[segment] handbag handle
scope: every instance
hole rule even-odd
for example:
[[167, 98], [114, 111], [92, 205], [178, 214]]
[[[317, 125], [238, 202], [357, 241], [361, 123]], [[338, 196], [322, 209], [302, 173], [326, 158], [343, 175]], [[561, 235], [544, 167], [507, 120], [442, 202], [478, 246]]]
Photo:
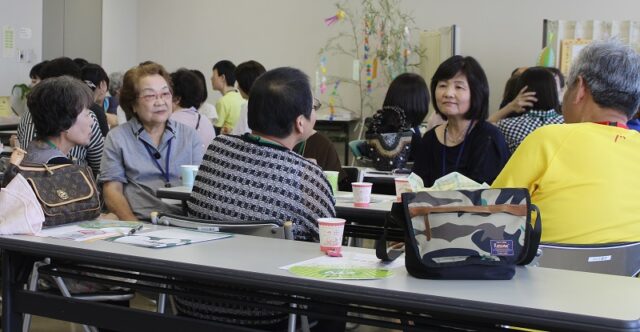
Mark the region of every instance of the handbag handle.
[[368, 132], [373, 134], [380, 133], [379, 129], [382, 125], [385, 113], [390, 112], [394, 112], [397, 116], [400, 123], [400, 127], [398, 132], [402, 132], [410, 130], [407, 120], [405, 112], [402, 108], [395, 106], [384, 106], [382, 109], [378, 110], [374, 116], [369, 128]]

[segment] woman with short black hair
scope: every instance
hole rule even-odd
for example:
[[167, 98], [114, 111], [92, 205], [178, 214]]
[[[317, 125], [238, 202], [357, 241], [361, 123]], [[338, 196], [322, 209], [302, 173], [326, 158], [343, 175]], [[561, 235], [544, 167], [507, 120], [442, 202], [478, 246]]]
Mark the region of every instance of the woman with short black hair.
[[513, 153], [527, 135], [542, 126], [550, 124], [558, 124], [565, 123], [562, 114], [558, 112], [560, 107], [558, 95], [558, 86], [553, 73], [549, 68], [541, 67], [531, 67], [521, 74], [515, 88], [518, 91], [534, 92], [536, 97], [531, 106], [523, 107], [521, 111], [515, 112], [515, 116], [500, 120], [497, 124], [504, 136], [511, 153]]
[[89, 113], [88, 106], [93, 103], [93, 95], [87, 86], [77, 79], [67, 76], [46, 79], [37, 84], [29, 94], [27, 103], [37, 134], [36, 138], [29, 144], [25, 161], [40, 164], [59, 164], [72, 163], [67, 157], [70, 150], [77, 145], [88, 145], [91, 138], [91, 128], [93, 121]]
[[197, 75], [188, 69], [181, 68], [174, 72], [170, 75], [173, 85], [173, 112], [170, 118], [195, 129], [203, 144], [203, 150], [207, 147], [215, 137], [215, 133], [212, 123], [204, 116], [198, 112], [198, 108], [201, 105], [205, 91], [205, 87], [199, 79]]
[[456, 55], [446, 60], [438, 67], [431, 81], [431, 91], [435, 111], [448, 122], [436, 127], [425, 134], [420, 145], [420, 151], [417, 151], [413, 172], [422, 177], [426, 186], [432, 186], [436, 179], [453, 172], [458, 172], [480, 183], [493, 181], [509, 158], [509, 153], [502, 133], [493, 125], [487, 122], [488, 112], [489, 86], [484, 70], [474, 58]]

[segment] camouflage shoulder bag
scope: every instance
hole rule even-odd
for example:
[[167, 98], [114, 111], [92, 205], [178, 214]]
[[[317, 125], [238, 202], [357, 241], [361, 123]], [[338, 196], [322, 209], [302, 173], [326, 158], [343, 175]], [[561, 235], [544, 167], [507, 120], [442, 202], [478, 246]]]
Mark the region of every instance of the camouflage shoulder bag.
[[[438, 279], [483, 279], [504, 280], [511, 279], [515, 273], [515, 265], [525, 265], [530, 263], [536, 255], [541, 233], [540, 214], [536, 206], [531, 204], [528, 189], [520, 188], [438, 191], [402, 194], [405, 234], [405, 264], [409, 273], [417, 278]], [[531, 217], [534, 210], [536, 214], [535, 224], [531, 225]]]

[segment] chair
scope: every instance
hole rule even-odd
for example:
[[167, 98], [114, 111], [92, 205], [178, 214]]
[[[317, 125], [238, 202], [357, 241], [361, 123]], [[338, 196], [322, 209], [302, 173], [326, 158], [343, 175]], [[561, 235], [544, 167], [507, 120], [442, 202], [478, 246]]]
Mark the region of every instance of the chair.
[[346, 174], [346, 176], [343, 180], [338, 183], [338, 190], [343, 191], [352, 191], [351, 184], [353, 182], [359, 182], [362, 180], [360, 176], [361, 174], [359, 168], [354, 166], [343, 166], [342, 169]]
[[637, 276], [640, 272], [640, 242], [635, 242], [631, 243], [620, 243], [596, 245], [571, 245], [548, 243], [540, 244], [538, 251], [538, 266], [542, 267], [562, 269], [627, 276]]
[[[283, 226], [278, 225], [275, 220], [257, 221], [215, 221], [163, 213], [151, 212], [151, 219], [152, 223], [161, 225], [174, 226], [199, 230], [228, 232], [230, 233], [281, 239], [294, 240], [293, 231], [292, 232], [293, 225], [291, 221], [285, 222]], [[287, 332], [296, 332], [297, 314], [291, 313], [289, 316]], [[301, 316], [301, 324], [303, 332], [309, 332], [310, 328], [307, 316]], [[158, 300], [158, 304], [166, 302], [166, 294], [159, 294]], [[293, 303], [289, 305], [295, 309], [298, 305]]]
[[368, 167], [373, 165], [372, 161], [366, 157], [365, 149], [366, 149], [366, 140], [353, 140], [348, 143], [349, 149], [353, 155], [353, 159], [352, 166], [358, 165], [360, 166], [364, 166]]
[[[58, 288], [58, 289], [64, 297], [84, 300], [88, 301], [101, 302], [112, 301], [116, 302], [129, 301], [135, 296], [135, 292], [131, 290], [118, 290], [93, 293], [87, 293], [71, 294], [64, 280], [58, 276], [52, 276], [52, 277]], [[32, 271], [28, 281], [28, 290], [32, 291], [36, 291], [39, 277], [39, 269], [44, 266], [51, 264], [50, 258], [45, 258], [44, 260], [35, 262], [33, 265]], [[24, 314], [23, 319], [23, 332], [28, 332], [30, 328], [31, 318], [31, 314]], [[95, 332], [99, 331], [94, 326], [82, 325], [85, 332]]]

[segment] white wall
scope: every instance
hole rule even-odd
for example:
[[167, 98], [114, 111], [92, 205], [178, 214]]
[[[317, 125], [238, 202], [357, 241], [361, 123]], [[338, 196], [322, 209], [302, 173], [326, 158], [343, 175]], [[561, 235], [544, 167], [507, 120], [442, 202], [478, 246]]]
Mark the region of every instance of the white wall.
[[[170, 71], [182, 66], [199, 69], [209, 76], [211, 66], [220, 59], [229, 59], [237, 63], [250, 59], [258, 60], [268, 68], [285, 65], [301, 68], [313, 78], [318, 62], [317, 52], [340, 28], [336, 26], [326, 28], [322, 19], [336, 14], [332, 1], [294, 0], [260, 1], [254, 0], [219, 1], [195, 0], [139, 0], [137, 60], [151, 59], [164, 64]], [[541, 47], [543, 19], [569, 19], [640, 20], [640, 3], [636, 0], [613, 0], [606, 2], [599, 0], [488, 0], [480, 1], [458, 0], [405, 0], [402, 6], [413, 15], [418, 26], [425, 29], [457, 24], [461, 30], [461, 54], [474, 56], [483, 66], [488, 76], [491, 88], [491, 106], [493, 111], [497, 107], [507, 77], [515, 67], [534, 64]], [[343, 75], [350, 77], [350, 66], [333, 66], [344, 71]], [[219, 94], [210, 94], [214, 100]]]
[[[11, 89], [14, 84], [30, 82], [29, 75], [29, 71], [33, 65], [41, 61], [42, 57], [42, 19], [43, 7], [42, 0], [23, 0], [19, 1], [7, 0], [0, 0], [0, 28], [8, 25], [12, 27], [16, 33], [15, 36], [15, 48], [34, 52], [29, 62], [23, 62], [19, 63], [17, 60], [17, 54], [9, 58], [5, 58], [0, 49], [0, 96], [6, 96], [10, 95]], [[31, 36], [28, 40], [20, 37], [19, 29], [26, 28], [31, 29]], [[4, 40], [0, 35], [0, 41]]]
[[138, 0], [102, 0], [102, 66], [108, 74], [117, 71], [125, 71], [139, 62], [137, 56], [137, 44], [138, 30], [137, 26], [138, 16]]

